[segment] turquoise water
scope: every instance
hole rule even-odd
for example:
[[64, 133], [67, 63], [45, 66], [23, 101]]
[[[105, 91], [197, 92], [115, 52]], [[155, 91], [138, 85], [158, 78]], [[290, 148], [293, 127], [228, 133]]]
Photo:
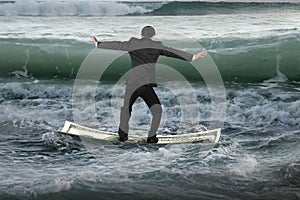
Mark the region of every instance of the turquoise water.
[[[175, 2], [171, 3], [153, 2], [92, 2], [51, 1], [33, 2], [13, 1], [0, 4], [0, 156], [0, 199], [215, 199], [299, 199], [300, 175], [299, 135], [300, 109], [300, 58], [299, 3], [239, 3]], [[138, 37], [142, 26], [152, 24], [157, 30], [157, 40], [161, 40], [166, 44], [193, 53], [206, 49], [210, 56], [201, 61], [199, 67], [215, 66], [219, 71], [224, 85], [225, 103], [225, 115], [220, 142], [208, 149], [201, 145], [137, 146], [108, 146], [98, 145], [96, 153], [85, 144], [67, 137], [55, 135], [52, 131], [61, 128], [66, 120], [73, 121], [102, 130], [117, 131], [119, 105], [123, 102], [124, 86], [120, 80], [130, 67], [128, 55], [118, 52], [103, 52], [95, 48], [88, 36], [95, 35], [101, 40], [127, 40], [132, 36]], [[155, 89], [162, 103], [164, 114], [158, 134], [180, 134], [198, 131], [209, 126], [212, 120], [211, 115], [215, 109], [212, 104], [219, 96], [211, 96], [211, 89], [191, 64], [161, 57], [159, 62], [182, 75], [189, 85], [185, 82], [170, 80]], [[106, 58], [117, 58], [106, 70], [100, 81], [84, 87], [81, 93], [75, 93], [74, 85], [78, 72], [89, 56], [99, 54], [99, 69], [105, 67]], [[147, 132], [151, 116], [143, 101], [138, 100], [133, 109], [130, 133], [142, 135]]]
[[[224, 80], [229, 81], [253, 82], [262, 81], [282, 75], [292, 81], [299, 81], [300, 74], [297, 53], [299, 49], [299, 22], [298, 18], [300, 5], [296, 3], [223, 3], [193, 2], [149, 3], [133, 3], [77, 2], [58, 2], [52, 3], [47, 1], [38, 3], [0, 3], [0, 10], [1, 22], [0, 51], [1, 77], [20, 75], [41, 78], [75, 78], [77, 72], [84, 59], [93, 48], [89, 39], [89, 35], [95, 35], [104, 40], [127, 40], [132, 36], [139, 37], [140, 28], [147, 24], [152, 24], [157, 30], [157, 39], [164, 41], [172, 46], [177, 47], [192, 53], [205, 49], [215, 61]], [[182, 45], [181, 42], [187, 40], [195, 45], [192, 47]], [[129, 63], [128, 58], [119, 63]], [[209, 12], [203, 14], [203, 10]], [[103, 12], [98, 11], [101, 7]], [[172, 62], [172, 66], [177, 64]]]

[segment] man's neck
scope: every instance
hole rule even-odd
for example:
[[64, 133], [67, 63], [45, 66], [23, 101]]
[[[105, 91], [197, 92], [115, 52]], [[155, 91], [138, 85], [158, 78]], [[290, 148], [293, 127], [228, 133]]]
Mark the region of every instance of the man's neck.
[[141, 36], [141, 39], [149, 39], [154, 40], [154, 36], [150, 37], [152, 38]]

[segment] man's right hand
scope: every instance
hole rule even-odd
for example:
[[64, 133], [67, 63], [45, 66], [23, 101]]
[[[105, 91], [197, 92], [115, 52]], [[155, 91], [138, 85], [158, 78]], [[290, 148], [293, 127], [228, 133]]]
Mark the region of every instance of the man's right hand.
[[192, 59], [193, 61], [203, 57], [207, 55], [207, 52], [203, 52], [205, 51], [194, 54], [193, 58]]

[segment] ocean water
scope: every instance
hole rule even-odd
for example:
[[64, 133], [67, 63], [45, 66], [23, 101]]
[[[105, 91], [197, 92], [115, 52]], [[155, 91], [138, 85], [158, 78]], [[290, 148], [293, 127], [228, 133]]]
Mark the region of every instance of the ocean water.
[[[300, 56], [300, 24], [299, 20], [300, 4], [296, 2], [275, 3], [243, 2], [122, 2], [79, 1], [6, 1], [0, 3], [0, 156], [0, 199], [211, 199], [300, 199]], [[55, 135], [52, 131], [61, 128], [66, 120], [72, 121], [103, 130], [117, 131], [118, 119], [118, 109], [122, 102], [124, 91], [124, 76], [131, 66], [127, 55], [116, 52], [103, 52], [95, 48], [88, 36], [95, 35], [101, 40], [127, 40], [132, 36], [139, 37], [141, 27], [151, 24], [156, 28], [158, 39], [171, 46], [193, 53], [204, 50], [210, 55], [198, 63], [201, 70], [208, 66], [215, 67], [222, 81], [216, 87], [222, 86], [225, 97], [224, 103], [224, 118], [215, 117], [212, 113], [222, 108], [212, 106], [219, 97], [212, 94], [214, 84], [208, 85], [208, 80], [216, 80], [211, 77], [202, 77], [189, 63], [163, 58], [158, 62], [177, 70], [184, 81], [166, 80], [155, 89], [162, 103], [164, 114], [158, 134], [179, 134], [193, 132], [209, 128], [213, 121], [222, 121], [222, 134], [219, 142], [212, 146], [193, 144], [159, 146], [151, 145], [132, 146], [120, 145], [110, 146], [94, 143], [92, 148], [84, 142], [64, 136]], [[99, 69], [105, 67], [105, 58], [117, 56], [115, 61], [105, 70], [102, 78], [75, 93], [80, 71], [93, 55], [99, 55]], [[131, 134], [146, 134], [151, 116], [143, 101], [138, 100], [134, 106], [131, 122]]]

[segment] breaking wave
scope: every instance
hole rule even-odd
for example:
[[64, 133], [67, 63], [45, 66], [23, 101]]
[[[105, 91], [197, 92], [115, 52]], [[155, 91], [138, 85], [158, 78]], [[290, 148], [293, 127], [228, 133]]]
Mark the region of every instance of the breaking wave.
[[300, 10], [300, 3], [289, 3], [251, 2], [181, 2], [175, 1], [166, 3], [166, 2], [103, 2], [88, 0], [90, 1], [59, 1], [57, 0], [53, 1], [47, 0], [45, 1], [8, 1], [0, 3], [0, 16], [113, 16], [136, 15], [197, 15], [218, 14], [222, 14], [264, 12], [267, 10], [283, 10], [287, 11], [292, 10]]

